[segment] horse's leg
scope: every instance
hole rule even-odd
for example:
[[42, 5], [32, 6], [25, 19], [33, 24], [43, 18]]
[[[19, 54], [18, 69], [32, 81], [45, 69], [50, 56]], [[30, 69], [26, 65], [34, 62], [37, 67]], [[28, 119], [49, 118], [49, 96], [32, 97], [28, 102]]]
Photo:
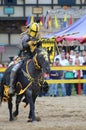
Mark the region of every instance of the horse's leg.
[[19, 103], [20, 103], [23, 96], [24, 95], [18, 95], [17, 94], [15, 103], [16, 105], [16, 110], [13, 112], [13, 116], [14, 118], [18, 116], [19, 112]]
[[[38, 95], [37, 96], [34, 92], [33, 97], [34, 109], [35, 112], [35, 102]], [[41, 118], [39, 116], [35, 116], [36, 120], [37, 121], [41, 121]]]
[[12, 101], [12, 96], [10, 96], [8, 100], [8, 103], [9, 115], [10, 116], [9, 121], [13, 121], [14, 119], [13, 120], [12, 110], [13, 106]]
[[[35, 111], [35, 102], [37, 97], [38, 96], [34, 94], [32, 95], [33, 99], [34, 107], [34, 113]], [[30, 110], [28, 118], [29, 118], [28, 122], [31, 122], [32, 120], [32, 111]], [[35, 116], [35, 120], [37, 121], [41, 121], [41, 118], [39, 116]]]
[[[35, 102], [37, 95], [36, 97], [32, 95], [34, 97], [32, 97], [34, 105], [34, 112], [35, 110]], [[32, 119], [32, 111], [30, 110], [28, 118], [31, 119]]]
[[30, 105], [30, 109], [29, 118], [33, 119], [32, 120], [32, 121], [36, 121], [34, 108], [34, 103], [32, 97], [32, 91], [28, 89], [26, 92], [28, 102]]

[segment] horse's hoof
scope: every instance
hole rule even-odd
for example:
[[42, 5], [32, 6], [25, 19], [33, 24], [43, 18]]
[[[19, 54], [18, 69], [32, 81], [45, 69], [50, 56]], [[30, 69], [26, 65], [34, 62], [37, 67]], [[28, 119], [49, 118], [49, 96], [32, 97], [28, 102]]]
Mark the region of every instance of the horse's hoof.
[[28, 119], [27, 123], [28, 122], [32, 122], [32, 119]]
[[36, 117], [36, 121], [41, 121], [41, 118], [40, 117]]
[[14, 119], [12, 118], [10, 118], [9, 121], [14, 121]]
[[27, 122], [34, 122], [41, 121], [41, 118], [40, 117], [36, 117], [36, 119], [32, 120], [30, 117]]
[[28, 104], [26, 104], [25, 103], [24, 108], [26, 108]]
[[28, 123], [33, 122], [33, 123], [38, 121], [36, 120], [28, 119], [27, 123], [28, 121]]
[[17, 120], [17, 116], [13, 118], [15, 119], [13, 120]]
[[33, 121], [31, 122], [33, 123], [37, 123], [37, 121], [35, 120]]
[[17, 117], [18, 116], [18, 112], [13, 112], [13, 118]]

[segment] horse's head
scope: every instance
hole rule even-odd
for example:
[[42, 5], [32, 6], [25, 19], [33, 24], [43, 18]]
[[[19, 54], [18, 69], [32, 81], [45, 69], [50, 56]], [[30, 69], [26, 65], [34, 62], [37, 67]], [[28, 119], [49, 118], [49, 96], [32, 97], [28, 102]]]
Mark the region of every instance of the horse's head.
[[44, 73], [50, 73], [50, 66], [49, 57], [47, 51], [43, 49], [38, 49], [38, 50], [34, 58], [35, 63], [38, 68], [43, 70]]

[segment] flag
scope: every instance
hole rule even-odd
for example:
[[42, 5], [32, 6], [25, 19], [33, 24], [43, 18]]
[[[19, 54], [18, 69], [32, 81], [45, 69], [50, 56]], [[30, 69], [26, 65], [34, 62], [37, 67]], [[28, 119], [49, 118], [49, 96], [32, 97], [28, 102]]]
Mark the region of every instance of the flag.
[[48, 10], [46, 13], [44, 26], [46, 28], [48, 28], [48, 23], [49, 17]]
[[44, 27], [47, 28], [48, 28], [48, 24], [49, 16], [50, 15], [46, 16], [45, 21]]
[[48, 23], [47, 22], [48, 28], [50, 28], [52, 23], [52, 19], [51, 16], [49, 16]]
[[58, 28], [58, 21], [56, 15], [55, 15], [54, 19], [55, 23], [55, 27]]
[[43, 15], [42, 20], [44, 26], [45, 17]]
[[73, 22], [72, 15], [69, 20], [69, 25], [73, 24]]
[[34, 16], [31, 16], [30, 24], [34, 22]]
[[25, 24], [27, 27], [30, 23], [30, 17], [28, 17]]
[[66, 15], [64, 16], [63, 27], [67, 27], [67, 16]]
[[43, 23], [43, 17], [40, 17], [40, 24], [42, 27]]

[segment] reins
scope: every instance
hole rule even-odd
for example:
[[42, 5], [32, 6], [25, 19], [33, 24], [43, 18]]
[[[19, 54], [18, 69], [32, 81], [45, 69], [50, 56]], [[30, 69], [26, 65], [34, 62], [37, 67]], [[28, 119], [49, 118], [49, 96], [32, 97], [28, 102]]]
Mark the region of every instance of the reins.
[[36, 69], [40, 69], [40, 67], [38, 63], [36, 57], [37, 59], [37, 53], [36, 53], [33, 59], [34, 61], [34, 62]]
[[23, 94], [30, 86], [32, 84], [32, 80], [23, 90], [22, 88], [18, 94], [19, 95]]

